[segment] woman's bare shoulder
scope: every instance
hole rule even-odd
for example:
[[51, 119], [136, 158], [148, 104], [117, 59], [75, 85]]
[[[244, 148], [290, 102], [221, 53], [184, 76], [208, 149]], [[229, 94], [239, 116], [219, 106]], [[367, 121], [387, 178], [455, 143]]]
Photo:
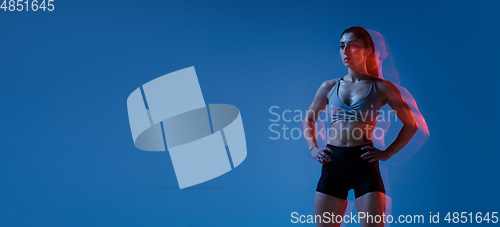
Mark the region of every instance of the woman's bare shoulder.
[[380, 78], [376, 78], [373, 80], [377, 83], [375, 83], [375, 87], [377, 92], [380, 96], [381, 100], [385, 103], [387, 102], [389, 98], [399, 96], [401, 96], [401, 94], [397, 87], [390, 81]]
[[333, 78], [335, 79], [331, 79], [324, 82], [327, 82], [331, 84], [335, 84], [335, 82], [339, 79], [341, 78]]
[[[324, 81], [322, 85], [328, 88], [330, 88], [334, 85], [335, 85], [335, 84], [339, 78], [336, 78], [332, 79]], [[328, 90], [330, 89], [326, 89]]]
[[332, 90], [335, 84], [339, 78], [335, 78], [333, 79], [327, 80], [323, 82], [318, 91], [320, 93], [326, 97], [328, 98], [328, 97]]
[[374, 80], [377, 90], [381, 89], [381, 92], [386, 91], [386, 90], [395, 88], [395, 85], [390, 81], [386, 80], [382, 78], [374, 78]]

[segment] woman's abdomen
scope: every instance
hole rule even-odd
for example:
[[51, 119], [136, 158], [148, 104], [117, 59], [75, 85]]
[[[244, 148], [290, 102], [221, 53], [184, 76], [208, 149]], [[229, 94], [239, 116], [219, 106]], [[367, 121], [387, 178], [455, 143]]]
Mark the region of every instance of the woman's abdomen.
[[372, 143], [372, 135], [373, 127], [369, 124], [363, 122], [357, 121], [347, 121], [341, 120], [335, 122], [331, 124], [330, 135], [330, 139], [329, 137], [328, 143], [336, 146], [346, 146], [348, 147], [361, 145], [369, 143]]

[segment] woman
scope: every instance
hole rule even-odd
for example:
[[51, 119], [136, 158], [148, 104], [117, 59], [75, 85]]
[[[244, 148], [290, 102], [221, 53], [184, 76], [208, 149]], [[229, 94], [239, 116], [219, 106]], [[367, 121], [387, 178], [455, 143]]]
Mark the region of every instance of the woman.
[[[418, 129], [418, 125], [410, 108], [404, 101], [400, 92], [391, 82], [378, 78], [378, 69], [367, 71], [374, 62], [374, 44], [368, 32], [363, 27], [353, 26], [342, 33], [340, 40], [340, 56], [349, 73], [341, 78], [324, 81], [317, 91], [306, 115], [303, 127], [305, 137], [312, 157], [322, 164], [322, 174], [317, 186], [315, 198], [315, 216], [324, 217], [325, 213], [344, 216], [347, 200], [348, 190], [354, 189], [357, 210], [373, 216], [385, 214], [385, 189], [380, 174], [378, 161], [386, 161], [398, 152], [407, 144]], [[373, 146], [372, 133], [378, 118], [380, 109], [385, 104], [389, 105], [399, 119], [404, 124], [394, 142], [384, 150], [379, 150]], [[329, 114], [332, 120], [327, 147], [317, 148], [316, 137], [314, 122], [329, 104]], [[316, 220], [317, 226], [341, 226], [334, 220], [324, 218]], [[367, 219], [360, 219], [363, 227], [370, 226], [383, 226], [383, 222], [377, 223], [373, 220]]]

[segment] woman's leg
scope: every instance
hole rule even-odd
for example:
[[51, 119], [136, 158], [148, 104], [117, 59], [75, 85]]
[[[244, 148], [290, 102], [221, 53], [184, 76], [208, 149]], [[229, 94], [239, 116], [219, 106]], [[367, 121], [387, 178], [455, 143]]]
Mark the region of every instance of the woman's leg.
[[331, 217], [332, 211], [335, 216], [340, 215], [343, 217], [347, 204], [347, 200], [328, 195], [320, 192], [316, 192], [314, 209], [315, 215], [320, 215], [322, 220], [316, 219], [316, 226], [321, 227], [340, 227], [341, 223], [335, 223], [335, 220], [329, 223], [322, 223], [326, 220], [322, 217], [324, 212], [328, 212], [327, 216]]
[[[362, 217], [359, 212], [363, 212], [366, 218], [360, 219], [361, 225], [363, 227], [383, 227], [384, 225], [383, 220], [381, 220], [383, 214], [385, 214], [385, 206], [386, 196], [384, 193], [375, 191], [364, 194], [356, 199], [356, 205], [358, 212], [358, 217]], [[368, 218], [370, 214], [374, 218]], [[376, 221], [381, 221], [377, 224]], [[380, 216], [376, 218], [376, 216]]]

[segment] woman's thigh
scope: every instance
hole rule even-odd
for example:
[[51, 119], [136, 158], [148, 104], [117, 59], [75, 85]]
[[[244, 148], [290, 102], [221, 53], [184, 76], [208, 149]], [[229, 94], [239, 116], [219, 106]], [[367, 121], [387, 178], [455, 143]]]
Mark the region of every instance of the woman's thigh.
[[[384, 226], [384, 222], [383, 222], [382, 218], [384, 218], [383, 214], [385, 214], [385, 206], [386, 196], [384, 193], [375, 191], [364, 194], [356, 199], [356, 205], [358, 213], [362, 227], [380, 227]], [[361, 219], [360, 212], [364, 213], [365, 218]]]
[[328, 195], [320, 192], [316, 192], [315, 199], [315, 205], [314, 209], [315, 215], [319, 215], [323, 218], [316, 220], [316, 226], [323, 227], [339, 227], [342, 223], [336, 223], [332, 222], [328, 223], [323, 223], [323, 221], [329, 221], [323, 217], [324, 212], [328, 212], [327, 216], [331, 217], [332, 212], [335, 216], [340, 215], [343, 217], [347, 204], [347, 200]]

